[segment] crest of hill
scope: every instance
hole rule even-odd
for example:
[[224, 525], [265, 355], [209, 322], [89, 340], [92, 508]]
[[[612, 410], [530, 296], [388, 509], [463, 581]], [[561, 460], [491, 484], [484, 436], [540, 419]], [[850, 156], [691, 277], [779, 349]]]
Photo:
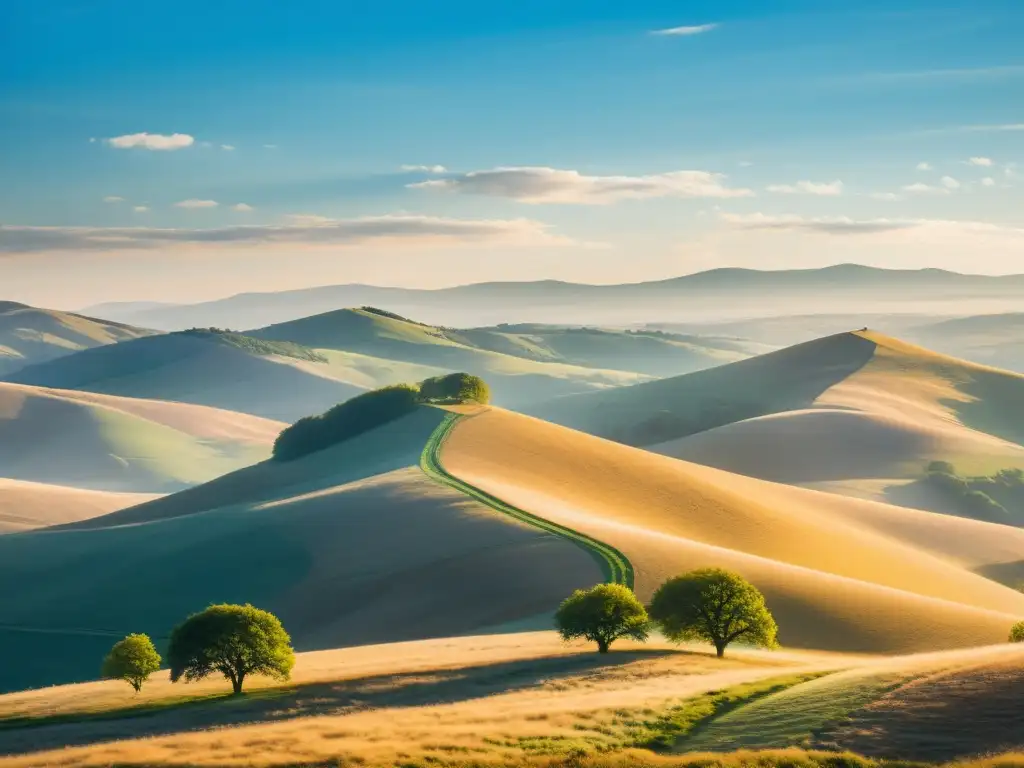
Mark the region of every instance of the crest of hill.
[[193, 485], [268, 457], [274, 440], [285, 424], [237, 413], [186, 404], [108, 396], [101, 394], [0, 383], [0, 477], [106, 491], [162, 493]]
[[344, 365], [331, 362], [323, 355], [294, 342], [261, 339], [218, 329], [194, 329], [177, 333], [156, 335], [93, 349], [26, 368], [8, 377], [9, 381], [38, 386], [85, 390], [121, 396], [155, 399], [220, 408], [289, 422], [317, 408], [325, 408], [364, 390], [364, 382], [357, 372]]
[[1016, 405], [1024, 395], [1024, 376], [948, 357], [870, 331], [834, 335], [710, 370], [606, 392], [555, 400], [536, 408], [534, 414], [600, 436], [728, 470], [773, 480], [799, 483], [870, 478], [911, 479], [921, 476], [929, 460], [948, 460], [970, 473], [987, 473], [1010, 467], [1024, 467], [1024, 415]]
[[151, 331], [120, 323], [97, 319], [77, 314], [37, 308], [14, 302], [0, 302], [0, 377], [30, 365], [58, 358], [86, 349], [150, 335]]
[[170, 496], [76, 524], [0, 537], [0, 582], [23, 585], [0, 595], [0, 654], [21, 661], [0, 683], [4, 690], [95, 678], [97, 661], [110, 646], [112, 633], [147, 632], [162, 649], [172, 627], [187, 615], [215, 601], [252, 602], [279, 615], [300, 651], [475, 632], [548, 613], [572, 590], [601, 580], [601, 568], [585, 550], [498, 513], [426, 477], [416, 466], [424, 446], [446, 412], [426, 405], [406, 416], [344, 443], [286, 463], [266, 461]]
[[0, 478], [0, 534], [22, 531], [101, 516], [111, 512], [139, 504], [154, 498], [153, 494], [107, 492]]

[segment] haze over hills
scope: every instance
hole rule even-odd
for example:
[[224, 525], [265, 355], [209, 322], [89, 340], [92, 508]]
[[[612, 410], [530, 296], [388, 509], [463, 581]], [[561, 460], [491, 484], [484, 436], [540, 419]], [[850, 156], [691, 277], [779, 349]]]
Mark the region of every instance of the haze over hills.
[[698, 321], [800, 313], [920, 312], [945, 315], [952, 300], [959, 302], [963, 311], [994, 312], [1015, 310], [1024, 296], [1024, 275], [999, 276], [967, 275], [935, 269], [891, 270], [847, 264], [818, 269], [769, 271], [723, 268], [660, 281], [612, 285], [591, 285], [554, 281], [482, 283], [432, 290], [356, 285], [326, 286], [271, 293], [249, 293], [197, 304], [139, 309], [108, 304], [95, 308], [120, 321], [168, 330], [200, 326], [253, 328], [284, 322], [346, 306], [374, 305], [437, 325], [468, 326], [513, 322], [625, 325], [641, 322]]
[[82, 350], [149, 335], [152, 331], [76, 314], [32, 307], [14, 302], [0, 301], [0, 376], [6, 375], [26, 366], [64, 356]]
[[[191, 405], [151, 400], [115, 397], [101, 394], [0, 383], [0, 478], [53, 484], [100, 491], [164, 493], [205, 481], [268, 456], [273, 442], [285, 424], [247, 415]], [[6, 514], [28, 517], [26, 513], [9, 508]], [[55, 521], [64, 513], [53, 511]], [[71, 511], [68, 520], [77, 516]]]
[[948, 460], [968, 474], [985, 474], [1024, 465], [1024, 422], [1016, 405], [1024, 395], [1024, 376], [947, 357], [871, 332], [851, 332], [812, 341], [762, 356], [700, 372], [606, 392], [560, 398], [532, 409], [534, 414], [571, 427], [668, 455], [768, 480], [801, 484], [831, 483], [833, 491], [886, 499], [886, 489], [922, 477], [930, 461]]

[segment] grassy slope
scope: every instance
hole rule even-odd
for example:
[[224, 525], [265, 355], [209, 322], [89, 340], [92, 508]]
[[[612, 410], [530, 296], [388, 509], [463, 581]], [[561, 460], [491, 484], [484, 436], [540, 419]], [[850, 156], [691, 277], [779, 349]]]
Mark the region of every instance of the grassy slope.
[[6, 375], [26, 366], [64, 356], [82, 350], [149, 335], [150, 331], [126, 325], [63, 312], [36, 308], [11, 302], [0, 302], [0, 375]]
[[247, 345], [245, 336], [183, 333], [156, 336], [94, 349], [21, 370], [8, 379], [21, 383], [198, 404], [287, 421], [323, 410], [358, 393], [366, 388], [358, 380], [352, 381], [347, 368], [303, 348], [254, 340]]
[[198, 483], [266, 457], [283, 424], [250, 416], [183, 404], [123, 398], [0, 383], [0, 477], [112, 491], [163, 492]]
[[918, 477], [929, 460], [950, 459], [966, 473], [986, 473], [1002, 467], [1024, 466], [1024, 419], [1014, 404], [1024, 395], [1024, 376], [976, 365], [869, 332], [841, 334], [711, 370], [614, 391], [554, 400], [536, 412], [560, 423], [665, 454], [771, 480], [794, 483], [835, 482], [837, 491], [851, 490], [843, 481], [880, 478], [891, 480]]
[[150, 500], [153, 496], [149, 494], [105, 492], [0, 478], [0, 534], [27, 530], [45, 526], [82, 520], [102, 515]]
[[507, 404], [527, 402], [548, 397], [634, 383], [647, 378], [633, 371], [571, 364], [565, 359], [553, 354], [549, 357], [539, 344], [528, 344], [524, 338], [513, 342], [493, 332], [450, 331], [361, 309], [345, 309], [305, 318], [249, 332], [260, 338], [295, 341], [317, 350], [337, 350], [444, 370], [462, 370], [485, 377], [491, 385], [496, 401]]
[[37, 534], [31, 532], [0, 537], [0, 583], [18, 583], [21, 589], [0, 595], [0, 655], [24, 661], [2, 679], [6, 689], [94, 677], [101, 656], [117, 636], [143, 630], [162, 643], [176, 621], [214, 601], [253, 602], [280, 615], [300, 650], [463, 633], [550, 612], [568, 591], [601, 580], [600, 567], [585, 551], [492, 510], [429, 480], [415, 466], [425, 443], [444, 413], [426, 408], [352, 441], [292, 463], [256, 465], [190, 490], [99, 518]]
[[972, 573], [987, 564], [1019, 560], [1024, 531], [769, 484], [612, 443], [492, 407], [461, 420], [446, 441], [442, 456], [449, 473], [519, 508], [603, 541], [625, 554], [635, 568], [637, 593], [646, 598], [661, 581], [684, 568], [713, 565], [736, 569], [761, 586], [778, 618], [786, 645], [847, 650], [898, 652], [991, 643], [1003, 640], [1016, 615], [1024, 611], [1024, 595]]

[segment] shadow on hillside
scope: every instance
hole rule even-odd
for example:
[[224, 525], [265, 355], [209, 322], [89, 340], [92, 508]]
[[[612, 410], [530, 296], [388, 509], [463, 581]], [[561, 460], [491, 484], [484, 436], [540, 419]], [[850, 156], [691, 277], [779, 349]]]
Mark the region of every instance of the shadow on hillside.
[[239, 698], [228, 695], [168, 707], [157, 703], [151, 708], [132, 708], [65, 719], [48, 718], [22, 725], [0, 721], [0, 755], [87, 745], [121, 739], [146, 737], [258, 722], [274, 722], [315, 715], [340, 715], [384, 707], [395, 708], [455, 703], [491, 695], [530, 688], [553, 679], [597, 674], [636, 661], [687, 652], [654, 649], [551, 657], [446, 670], [425, 671], [253, 691]]
[[970, 397], [971, 401], [942, 400], [941, 404], [951, 409], [964, 425], [1014, 443], [1024, 445], [1024, 415], [1018, 405], [1024, 392], [1024, 381], [1017, 377], [999, 373], [978, 371], [971, 374], [971, 380], [958, 385], [958, 390]]

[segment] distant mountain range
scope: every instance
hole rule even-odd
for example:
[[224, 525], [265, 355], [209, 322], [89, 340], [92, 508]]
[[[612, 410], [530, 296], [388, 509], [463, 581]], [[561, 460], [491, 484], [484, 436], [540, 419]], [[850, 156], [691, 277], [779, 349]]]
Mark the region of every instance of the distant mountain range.
[[952, 300], [961, 301], [963, 313], [1004, 312], [1019, 309], [1024, 298], [1024, 275], [998, 276], [966, 275], [937, 269], [893, 270], [846, 264], [817, 269], [770, 271], [722, 268], [665, 280], [612, 285], [594, 285], [553, 281], [480, 283], [434, 290], [412, 289], [353, 284], [264, 293], [245, 293], [213, 301], [186, 305], [104, 304], [81, 311], [136, 325], [167, 330], [206, 326], [252, 329], [350, 306], [372, 305], [438, 325], [467, 326], [511, 322], [615, 324], [725, 320], [775, 314], [859, 312], [917, 312], [941, 315]]

